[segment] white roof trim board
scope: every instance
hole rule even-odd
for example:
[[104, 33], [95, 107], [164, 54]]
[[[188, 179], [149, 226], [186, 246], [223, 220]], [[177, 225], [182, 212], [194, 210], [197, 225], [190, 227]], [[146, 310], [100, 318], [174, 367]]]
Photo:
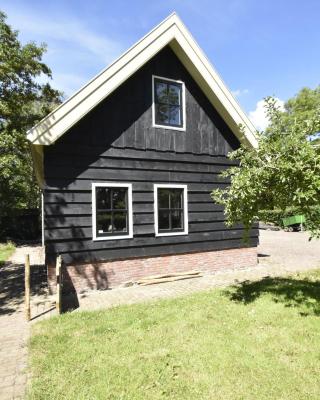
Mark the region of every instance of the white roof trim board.
[[[190, 33], [177, 15], [173, 13], [128, 50], [110, 65], [36, 125], [28, 131], [27, 139], [34, 145], [48, 145], [52, 144], [77, 122], [117, 88], [167, 45], [170, 46], [211, 102], [240, 141], [257, 148], [256, 130], [231, 93], [204, 54]], [[244, 128], [244, 135], [240, 134], [239, 125]]]

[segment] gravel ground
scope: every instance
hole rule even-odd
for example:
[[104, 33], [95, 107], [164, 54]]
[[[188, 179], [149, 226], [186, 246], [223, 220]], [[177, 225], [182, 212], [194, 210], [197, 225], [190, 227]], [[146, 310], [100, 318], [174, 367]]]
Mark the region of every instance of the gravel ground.
[[302, 271], [314, 268], [320, 267], [320, 240], [313, 239], [309, 241], [309, 234], [306, 232], [293, 232], [260, 230], [260, 244], [258, 248], [258, 252], [260, 255], [259, 262], [265, 265], [269, 265], [278, 266], [280, 272], [291, 271]]
[[28, 253], [30, 257], [30, 264], [33, 265], [40, 265], [44, 264], [44, 251], [42, 247], [38, 245], [31, 245], [33, 246], [24, 245], [22, 246], [18, 246], [13, 254], [8, 261], [12, 263], [13, 264], [24, 264], [25, 262], [25, 257]]

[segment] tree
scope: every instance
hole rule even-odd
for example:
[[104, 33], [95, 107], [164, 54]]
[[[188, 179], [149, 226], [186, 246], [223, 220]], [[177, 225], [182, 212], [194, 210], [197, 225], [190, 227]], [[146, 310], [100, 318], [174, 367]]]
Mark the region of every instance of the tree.
[[0, 216], [10, 215], [14, 209], [36, 207], [39, 197], [39, 191], [34, 177], [30, 147], [25, 135], [28, 130], [61, 102], [61, 93], [51, 87], [49, 83], [41, 84], [39, 78], [46, 77], [51, 79], [51, 70], [41, 61], [47, 47], [42, 43], [39, 47], [34, 43], [21, 44], [18, 39], [18, 32], [13, 30], [6, 22], [6, 15], [0, 11]]
[[[298, 94], [287, 101], [284, 106], [285, 110], [281, 115], [287, 125], [291, 125], [295, 123], [295, 122], [300, 123], [307, 120], [313, 120], [319, 112], [320, 108], [320, 85], [314, 89], [311, 89], [307, 87], [302, 88], [298, 93]], [[320, 140], [320, 127], [318, 126], [314, 132], [308, 132], [308, 137], [314, 144], [318, 144]]]
[[232, 185], [225, 189], [217, 189], [212, 192], [212, 197], [214, 201], [225, 206], [225, 211], [229, 227], [238, 222], [243, 223], [247, 233], [254, 221], [258, 221], [262, 213], [266, 210], [278, 209], [285, 211], [287, 207], [293, 207], [297, 212], [305, 215], [311, 236], [320, 237], [320, 154], [307, 138], [312, 134], [320, 131], [320, 107], [300, 111], [300, 98], [296, 97], [288, 102], [286, 112], [282, 112], [277, 108], [275, 100], [271, 98], [266, 99], [266, 109], [271, 123], [265, 132], [261, 133], [257, 132], [258, 142], [258, 148], [249, 148], [243, 145], [237, 150], [230, 154], [230, 158], [238, 160], [240, 167], [231, 167], [222, 174], [224, 178], [230, 179]]
[[289, 121], [294, 119], [294, 118], [299, 120], [300, 122], [306, 120], [312, 120], [316, 116], [319, 111], [320, 107], [320, 85], [314, 89], [311, 89], [307, 87], [301, 89], [297, 95], [290, 99], [286, 102], [284, 107], [286, 111], [281, 115]]

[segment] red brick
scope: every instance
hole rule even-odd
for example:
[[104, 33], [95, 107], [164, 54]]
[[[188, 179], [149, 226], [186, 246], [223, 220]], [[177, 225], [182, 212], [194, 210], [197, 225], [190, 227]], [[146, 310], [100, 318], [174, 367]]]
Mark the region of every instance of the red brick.
[[[128, 281], [134, 281], [148, 276], [172, 272], [184, 272], [193, 269], [209, 274], [220, 270], [241, 269], [257, 265], [257, 250], [255, 246], [251, 248], [245, 248], [191, 253], [176, 255], [169, 255], [156, 257], [140, 258], [136, 258], [96, 263], [69, 265], [65, 267], [64, 278], [64, 284], [66, 291], [75, 289], [78, 292], [90, 289], [105, 289], [118, 286]], [[48, 280], [51, 291], [54, 291], [55, 285], [55, 268], [52, 266], [48, 266]]]

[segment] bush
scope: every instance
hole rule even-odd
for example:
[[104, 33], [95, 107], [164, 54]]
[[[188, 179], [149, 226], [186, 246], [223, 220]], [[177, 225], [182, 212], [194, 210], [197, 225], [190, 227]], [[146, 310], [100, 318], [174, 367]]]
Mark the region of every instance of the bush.
[[18, 240], [36, 240], [41, 238], [41, 228], [40, 211], [37, 209], [22, 209], [20, 210], [16, 210], [12, 215], [8, 216], [4, 216], [0, 217], [0, 239], [3, 240], [9, 239]]
[[[283, 218], [290, 217], [296, 215], [300, 215], [301, 213], [297, 208], [293, 207], [289, 207], [285, 210], [276, 209], [272, 210], [265, 210], [260, 212], [259, 215], [259, 220], [262, 222], [267, 223], [271, 223], [282, 228], [284, 228], [282, 220]], [[306, 221], [304, 224], [305, 229], [309, 230], [308, 229], [310, 225], [313, 225], [313, 221], [307, 219], [306, 217]], [[320, 206], [318, 206], [313, 208], [315, 213], [320, 213]]]

